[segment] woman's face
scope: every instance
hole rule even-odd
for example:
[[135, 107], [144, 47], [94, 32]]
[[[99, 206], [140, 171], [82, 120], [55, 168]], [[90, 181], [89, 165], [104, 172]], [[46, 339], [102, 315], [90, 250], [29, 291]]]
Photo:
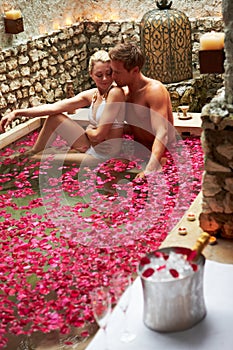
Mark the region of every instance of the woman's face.
[[92, 71], [90, 75], [91, 77], [94, 81], [97, 87], [101, 92], [105, 92], [112, 83], [113, 81], [112, 74], [112, 70], [110, 64], [110, 62], [104, 62], [98, 61], [94, 63]]

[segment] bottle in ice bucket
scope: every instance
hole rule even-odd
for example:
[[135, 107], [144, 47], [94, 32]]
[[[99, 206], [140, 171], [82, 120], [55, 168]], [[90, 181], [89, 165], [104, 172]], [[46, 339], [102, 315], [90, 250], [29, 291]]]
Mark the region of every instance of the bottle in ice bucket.
[[203, 319], [206, 314], [206, 310], [203, 293], [203, 281], [205, 258], [201, 252], [208, 243], [210, 235], [203, 232], [198, 239], [193, 249], [182, 247], [172, 247], [159, 249], [144, 256], [139, 263], [138, 271], [141, 281], [143, 290], [144, 306], [143, 319], [146, 326], [154, 330], [162, 332], [167, 332], [182, 331], [192, 327]]
[[200, 255], [209, 242], [210, 236], [208, 233], [204, 232], [199, 236], [199, 237], [196, 242], [192, 250], [192, 259], [189, 260], [197, 260]]

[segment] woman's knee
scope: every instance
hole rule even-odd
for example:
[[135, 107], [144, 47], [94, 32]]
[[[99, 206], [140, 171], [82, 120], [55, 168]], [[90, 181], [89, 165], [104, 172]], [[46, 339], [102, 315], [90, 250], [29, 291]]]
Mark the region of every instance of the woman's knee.
[[57, 114], [55, 115], [51, 115], [46, 118], [45, 124], [47, 127], [48, 125], [50, 129], [54, 129], [55, 130], [58, 126], [59, 125], [63, 122], [66, 121], [67, 117], [65, 115], [61, 114]]

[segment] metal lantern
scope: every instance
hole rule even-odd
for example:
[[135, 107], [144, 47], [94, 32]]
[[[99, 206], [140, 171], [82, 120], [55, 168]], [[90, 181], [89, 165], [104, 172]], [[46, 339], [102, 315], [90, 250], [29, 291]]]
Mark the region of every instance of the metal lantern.
[[165, 0], [163, 1], [157, 1], [157, 5], [158, 9], [151, 10], [144, 15], [141, 21], [141, 43], [146, 59], [144, 70], [145, 75], [151, 78], [157, 79], [164, 83], [176, 82], [192, 78], [192, 54], [191, 31], [191, 25], [189, 19], [183, 12], [176, 10], [170, 8], [172, 3]]

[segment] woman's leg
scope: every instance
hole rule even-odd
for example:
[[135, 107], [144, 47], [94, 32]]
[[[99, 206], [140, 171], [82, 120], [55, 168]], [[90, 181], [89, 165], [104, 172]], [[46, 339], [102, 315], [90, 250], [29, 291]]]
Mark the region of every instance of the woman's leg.
[[56, 153], [51, 156], [52, 155], [44, 154], [35, 154], [32, 158], [33, 160], [42, 161], [47, 161], [47, 160], [52, 164], [59, 164], [60, 166], [65, 165], [74, 165], [80, 166], [82, 163], [84, 167], [96, 167], [101, 161], [85, 153], [69, 152], [65, 153]]
[[32, 149], [32, 153], [37, 153], [47, 148], [51, 145], [59, 134], [63, 139], [67, 141], [68, 145], [73, 148], [80, 152], [84, 152], [90, 147], [90, 143], [85, 133], [85, 130], [76, 122], [72, 120], [68, 117], [62, 114], [57, 115], [48, 116], [44, 123], [36, 141]]

